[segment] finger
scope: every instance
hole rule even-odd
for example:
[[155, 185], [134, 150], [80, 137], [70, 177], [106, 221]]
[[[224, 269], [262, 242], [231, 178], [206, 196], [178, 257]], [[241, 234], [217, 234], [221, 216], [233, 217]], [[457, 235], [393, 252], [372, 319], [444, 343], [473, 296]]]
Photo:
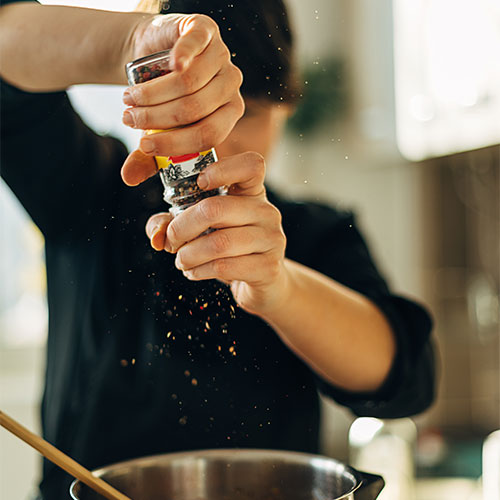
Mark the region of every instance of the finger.
[[212, 189], [223, 186], [230, 185], [230, 194], [238, 195], [256, 196], [265, 193], [264, 182], [266, 170], [264, 157], [256, 152], [247, 152], [221, 159], [217, 162], [210, 165], [202, 172], [198, 176], [197, 182], [200, 187], [205, 190]]
[[254, 226], [246, 226], [218, 230], [193, 240], [187, 243], [180, 248], [177, 253], [175, 263], [176, 267], [181, 270], [185, 270], [190, 269], [220, 258], [240, 256], [249, 254], [266, 252], [270, 250], [275, 246], [276, 241], [269, 232], [260, 227]]
[[[233, 66], [223, 70], [206, 85], [195, 93], [153, 106], [139, 106], [128, 108], [123, 113], [123, 123], [133, 128], [144, 129], [168, 129], [195, 123], [216, 111], [220, 106], [224, 105], [235, 97], [236, 83], [239, 78], [239, 70]], [[232, 79], [235, 85], [227, 84]]]
[[151, 177], [157, 173], [157, 168], [156, 163], [153, 157], [146, 155], [141, 150], [136, 150], [129, 154], [124, 163], [121, 170], [121, 176], [126, 185], [135, 186]]
[[178, 71], [182, 71], [189, 66], [192, 60], [198, 55], [202, 53], [214, 37], [220, 38], [218, 25], [208, 16], [197, 14], [182, 17], [179, 24], [179, 38], [174, 46], [172, 53], [172, 68]]
[[194, 124], [181, 128], [157, 133], [145, 136], [141, 139], [140, 148], [145, 154], [160, 156], [174, 156], [192, 153], [194, 151], [204, 151], [224, 141], [231, 131], [233, 127], [242, 115], [244, 108], [243, 104], [239, 97], [235, 97], [228, 103], [219, 108], [215, 112], [198, 122]]
[[257, 226], [281, 228], [281, 215], [278, 209], [265, 200], [258, 200], [254, 198], [250, 198], [231, 196], [215, 196], [204, 199], [177, 215], [169, 226], [167, 232], [168, 243], [173, 250], [177, 250], [184, 244], [196, 238], [201, 234], [211, 228], [213, 229], [255, 225]]
[[[184, 71], [174, 71], [163, 76], [127, 88], [124, 92], [124, 101], [129, 106], [132, 102], [134, 106], [150, 106], [159, 104], [179, 98], [183, 96], [192, 94], [205, 86], [219, 73], [223, 65], [229, 61], [229, 54], [226, 47], [221, 44], [210, 44], [204, 53], [196, 57]], [[235, 81], [234, 90], [242, 84]]]
[[154, 249], [158, 251], [165, 250], [169, 250], [165, 248], [166, 232], [168, 225], [172, 221], [172, 217], [169, 213], [163, 212], [154, 215], [150, 217], [146, 224], [145, 230], [148, 237], [151, 241], [151, 244]]
[[262, 254], [255, 254], [236, 257], [221, 258], [188, 270], [183, 271], [184, 276], [193, 281], [197, 281], [209, 279], [218, 279], [225, 282], [242, 281], [252, 285], [257, 286], [272, 282], [279, 274], [279, 261], [273, 253], [264, 253]]

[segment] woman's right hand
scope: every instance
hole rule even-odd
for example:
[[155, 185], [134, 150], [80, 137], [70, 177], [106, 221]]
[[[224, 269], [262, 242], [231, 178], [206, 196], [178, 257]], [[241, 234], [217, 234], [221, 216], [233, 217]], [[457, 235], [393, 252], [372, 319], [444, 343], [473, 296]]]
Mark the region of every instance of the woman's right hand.
[[133, 59], [166, 49], [171, 49], [171, 73], [147, 82], [135, 85], [125, 90], [123, 100], [128, 107], [123, 114], [123, 122], [132, 128], [170, 130], [143, 137], [138, 150], [131, 152], [122, 169], [122, 178], [127, 185], [137, 185], [157, 172], [154, 156], [165, 156], [185, 154], [205, 150], [223, 142], [244, 112], [244, 103], [239, 91], [242, 80], [241, 72], [231, 61], [229, 50], [223, 42], [217, 25], [210, 17], [196, 14], [187, 15], [170, 14], [149, 17], [140, 21], [134, 28], [127, 51]]
[[[0, 7], [0, 75], [11, 84], [29, 92], [51, 92], [63, 90], [72, 85], [86, 83], [121, 84], [126, 83], [125, 64], [133, 59], [161, 50], [172, 49], [172, 73], [126, 90], [124, 96], [125, 105], [129, 106], [124, 115], [125, 124], [140, 129], [165, 129], [188, 126], [142, 138], [139, 148], [127, 158], [122, 170], [123, 179], [127, 184], [137, 185], [156, 172], [155, 155], [167, 156], [203, 151], [222, 142], [242, 115], [245, 108], [239, 90], [242, 80], [241, 71], [232, 64], [230, 53], [221, 38], [217, 24], [209, 17], [195, 14], [187, 15], [174, 14], [156, 15], [137, 12], [117, 12], [52, 5], [41, 5], [36, 2], [15, 2]], [[32, 50], [43, 41], [43, 51]]]

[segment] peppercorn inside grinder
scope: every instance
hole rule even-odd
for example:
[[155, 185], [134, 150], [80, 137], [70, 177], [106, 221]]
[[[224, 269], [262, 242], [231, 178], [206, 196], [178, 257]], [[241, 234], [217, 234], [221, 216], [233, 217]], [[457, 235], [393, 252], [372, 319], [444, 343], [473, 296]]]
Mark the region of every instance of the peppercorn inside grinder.
[[[164, 200], [171, 205], [170, 211], [174, 216], [201, 200], [208, 197], [227, 194], [227, 188], [223, 187], [206, 191], [199, 188], [197, 181], [198, 174], [209, 165], [217, 161], [216, 149], [212, 148], [210, 150], [176, 156], [154, 156], [164, 188]], [[129, 84], [133, 85], [145, 82], [170, 73], [169, 63], [170, 59], [170, 50], [165, 50], [134, 60], [126, 65], [126, 71]], [[165, 130], [147, 130], [145, 134], [154, 134]]]

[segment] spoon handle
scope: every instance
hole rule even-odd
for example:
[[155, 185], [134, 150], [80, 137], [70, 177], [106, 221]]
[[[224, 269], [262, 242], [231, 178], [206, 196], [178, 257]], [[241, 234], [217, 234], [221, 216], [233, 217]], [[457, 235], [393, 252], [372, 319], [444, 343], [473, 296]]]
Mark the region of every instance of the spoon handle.
[[101, 479], [95, 476], [88, 470], [39, 436], [33, 433], [0, 410], [0, 425], [34, 448], [49, 460], [60, 467], [71, 475], [87, 485], [106, 498], [110, 500], [132, 500]]

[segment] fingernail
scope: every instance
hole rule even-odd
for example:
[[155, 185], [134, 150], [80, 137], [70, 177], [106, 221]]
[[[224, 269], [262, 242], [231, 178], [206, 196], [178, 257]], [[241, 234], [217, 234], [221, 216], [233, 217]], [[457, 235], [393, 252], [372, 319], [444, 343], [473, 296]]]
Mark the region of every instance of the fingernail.
[[197, 179], [197, 183], [200, 188], [202, 189], [206, 189], [208, 186], [208, 180], [206, 174], [199, 174]]
[[148, 138], [143, 138], [140, 143], [140, 147], [143, 152], [146, 153], [152, 153], [155, 149], [154, 141]]
[[150, 234], [151, 234], [150, 238], [152, 239], [156, 233], [160, 228], [162, 226], [158, 225], [155, 225], [152, 229]]
[[154, 242], [156, 233], [159, 231], [160, 227], [161, 226], [155, 226], [152, 231], [150, 239], [150, 243], [153, 249], [157, 251], [161, 251], [162, 249], [162, 248], [155, 245]]
[[123, 97], [123, 101], [125, 105], [131, 106], [135, 105], [135, 101], [131, 92], [129, 91], [131, 90], [126, 89], [124, 92]]
[[134, 113], [130, 112], [131, 111], [125, 110], [123, 114], [122, 120], [124, 124], [131, 127], [135, 127], [135, 118]]

